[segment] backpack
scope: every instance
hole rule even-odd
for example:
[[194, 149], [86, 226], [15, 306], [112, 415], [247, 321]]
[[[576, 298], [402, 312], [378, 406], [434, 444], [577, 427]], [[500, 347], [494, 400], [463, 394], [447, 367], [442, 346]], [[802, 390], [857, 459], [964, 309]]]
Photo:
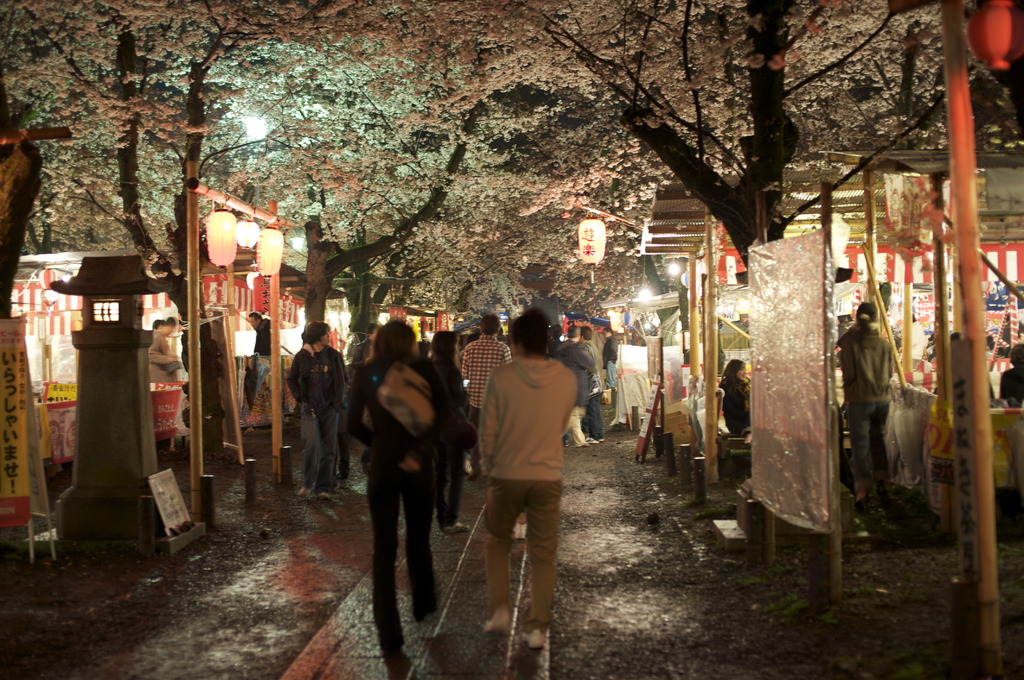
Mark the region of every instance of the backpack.
[[435, 417], [430, 382], [404, 362], [395, 362], [389, 368], [377, 393], [378, 402], [411, 434], [418, 437], [426, 433], [434, 425]]

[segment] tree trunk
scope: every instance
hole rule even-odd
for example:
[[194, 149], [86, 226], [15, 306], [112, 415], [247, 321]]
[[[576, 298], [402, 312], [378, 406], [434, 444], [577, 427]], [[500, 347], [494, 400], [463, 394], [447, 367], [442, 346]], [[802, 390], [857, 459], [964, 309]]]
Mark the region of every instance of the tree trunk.
[[[220, 388], [217, 378], [220, 373], [220, 364], [226, 360], [215, 345], [209, 325], [199, 326], [200, 321], [205, 315], [201, 296], [197, 318], [192, 318], [187, 299], [187, 278], [184, 274], [173, 279], [175, 285], [170, 294], [183, 318], [187, 320], [191, 328], [200, 328], [200, 360], [202, 376], [199, 387], [202, 397], [203, 445], [205, 450], [221, 452], [223, 442], [223, 412]], [[193, 62], [190, 72], [190, 85], [186, 105], [190, 132], [186, 136], [185, 162], [182, 167], [182, 190], [175, 199], [176, 228], [172, 238], [182, 270], [186, 269], [188, 261], [188, 227], [185, 208], [187, 190], [184, 186], [188, 179], [186, 169], [188, 161], [200, 162], [204, 135], [201, 131], [205, 126], [206, 121], [204, 95], [206, 70], [200, 62]], [[205, 253], [200, 252], [200, 268], [205, 257]]]
[[337, 250], [337, 245], [332, 242], [323, 240], [323, 232], [319, 222], [306, 222], [305, 228], [307, 247], [307, 258], [305, 276], [305, 298], [304, 303], [305, 315], [307, 323], [314, 321], [324, 321], [326, 314], [326, 302], [331, 291], [333, 276], [327, 276], [327, 264], [330, 258]]
[[0, 318], [9, 319], [12, 314], [11, 295], [26, 231], [26, 225], [41, 184], [40, 180], [42, 161], [38, 148], [26, 140], [18, 144], [0, 147]]

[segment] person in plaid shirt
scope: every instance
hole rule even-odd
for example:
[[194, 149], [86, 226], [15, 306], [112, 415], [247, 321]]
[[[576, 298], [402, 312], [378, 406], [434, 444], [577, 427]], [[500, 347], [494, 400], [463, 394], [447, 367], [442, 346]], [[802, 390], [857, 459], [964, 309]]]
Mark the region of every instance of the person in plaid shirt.
[[[511, 354], [508, 346], [496, 339], [500, 328], [500, 322], [496, 314], [491, 313], [483, 316], [481, 320], [481, 337], [467, 345], [461, 357], [462, 372], [464, 379], [468, 382], [466, 389], [470, 405], [469, 418], [473, 425], [479, 427], [480, 410], [487, 382], [493, 369], [497, 366], [511, 361]], [[479, 446], [474, 446], [471, 452], [471, 471], [467, 478], [470, 482], [476, 480], [480, 472], [480, 459]]]

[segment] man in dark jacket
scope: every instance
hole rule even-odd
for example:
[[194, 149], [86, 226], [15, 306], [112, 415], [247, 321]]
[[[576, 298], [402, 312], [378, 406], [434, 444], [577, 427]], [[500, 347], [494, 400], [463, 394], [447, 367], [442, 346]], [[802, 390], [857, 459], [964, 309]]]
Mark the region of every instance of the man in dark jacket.
[[569, 431], [576, 448], [589, 446], [582, 431], [581, 425], [589, 398], [589, 380], [588, 373], [596, 372], [596, 368], [593, 358], [581, 343], [582, 339], [579, 327], [570, 326], [566, 335], [567, 339], [560, 345], [556, 353], [556, 358], [564, 364], [573, 374], [576, 382], [577, 394], [576, 406], [570, 416], [569, 423]]
[[1011, 407], [1018, 408], [1024, 403], [1024, 344], [1016, 344], [1010, 351], [1009, 356], [1012, 368], [1003, 373], [1000, 380], [1000, 399], [1006, 400]]
[[616, 390], [617, 386], [618, 341], [610, 327], [603, 327], [602, 332], [605, 341], [602, 352], [602, 362], [607, 374], [607, 378], [606, 385], [608, 389]]
[[248, 315], [248, 321], [256, 332], [256, 338], [252, 355], [247, 358], [245, 366], [245, 375], [243, 383], [244, 391], [247, 406], [251, 411], [255, 400], [269, 372], [269, 365], [260, 361], [260, 357], [269, 357], [271, 352], [271, 321], [257, 312], [253, 312]]
[[[889, 382], [893, 372], [893, 355], [889, 342], [880, 336], [877, 307], [869, 302], [862, 302], [858, 308], [855, 325], [839, 339], [839, 360], [843, 375], [843, 386], [851, 444], [851, 460], [855, 481], [855, 504], [858, 510], [864, 511], [873, 480], [873, 470], [882, 470], [881, 477], [886, 476], [884, 433], [888, 415], [891, 390]], [[873, 453], [882, 459], [872, 466]]]
[[329, 345], [330, 328], [325, 322], [309, 323], [302, 337], [303, 347], [295, 356], [287, 376], [287, 382], [301, 414], [301, 428], [303, 444], [303, 485], [298, 494], [304, 496], [314, 493], [320, 500], [329, 500], [333, 485], [334, 466], [338, 451], [338, 426], [347, 392], [346, 375], [341, 354]]

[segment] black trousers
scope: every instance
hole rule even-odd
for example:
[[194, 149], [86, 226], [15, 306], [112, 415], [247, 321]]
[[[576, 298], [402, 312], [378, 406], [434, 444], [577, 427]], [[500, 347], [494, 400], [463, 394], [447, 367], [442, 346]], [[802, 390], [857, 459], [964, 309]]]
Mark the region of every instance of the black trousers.
[[417, 474], [406, 473], [395, 466], [378, 464], [379, 460], [372, 460], [367, 495], [373, 529], [374, 545], [372, 566], [373, 580], [373, 610], [381, 647], [386, 652], [395, 652], [403, 643], [403, 638], [395, 588], [395, 571], [398, 542], [399, 505], [404, 506], [406, 530], [406, 557], [411, 586], [414, 618], [420, 620], [436, 609], [436, 597], [430, 545], [430, 535], [434, 506], [434, 464], [429, 460]]

